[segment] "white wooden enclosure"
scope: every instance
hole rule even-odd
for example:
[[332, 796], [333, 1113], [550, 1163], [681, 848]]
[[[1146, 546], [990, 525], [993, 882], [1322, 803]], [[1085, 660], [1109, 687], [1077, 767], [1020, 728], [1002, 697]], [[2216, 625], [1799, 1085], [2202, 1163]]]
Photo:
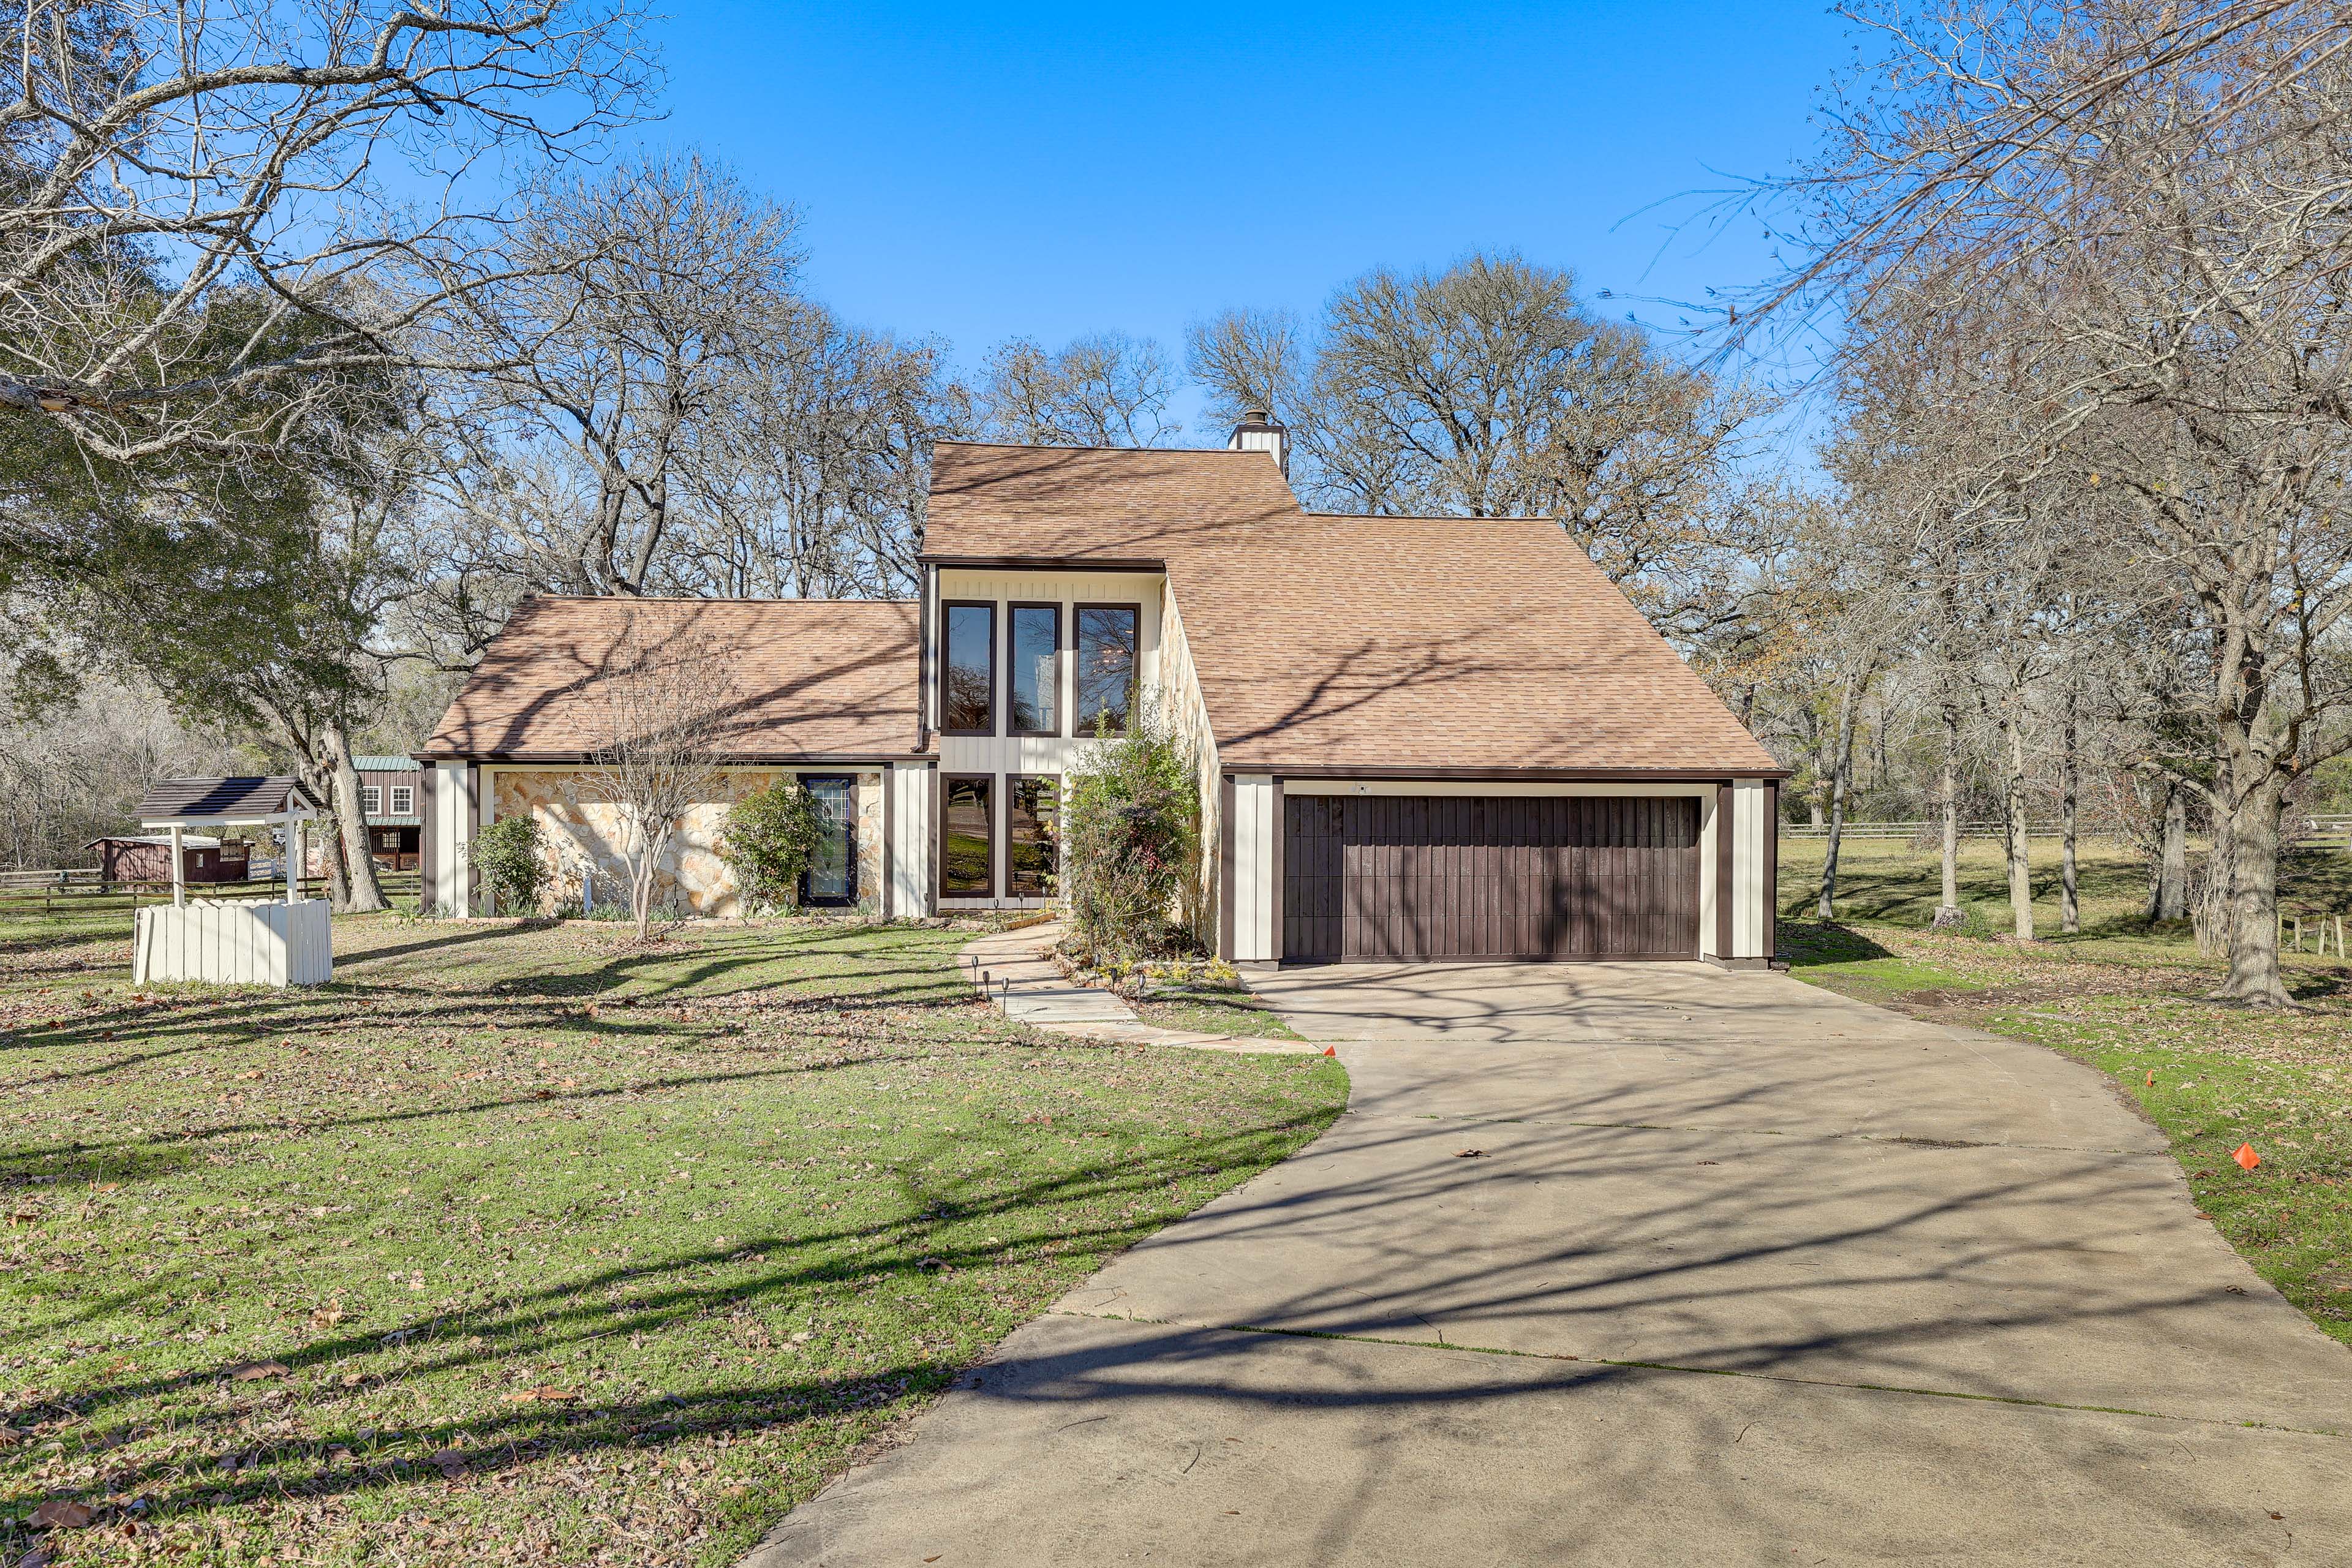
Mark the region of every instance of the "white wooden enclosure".
[[150, 906], [136, 910], [133, 982], [192, 981], [279, 986], [320, 984], [331, 980], [332, 972], [330, 906], [326, 900], [314, 899], [288, 903], [270, 899]]

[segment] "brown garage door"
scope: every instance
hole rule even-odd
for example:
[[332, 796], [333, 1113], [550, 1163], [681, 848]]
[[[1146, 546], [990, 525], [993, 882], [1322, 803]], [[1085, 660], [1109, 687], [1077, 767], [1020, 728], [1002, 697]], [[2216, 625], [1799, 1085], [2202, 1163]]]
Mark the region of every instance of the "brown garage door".
[[1285, 799], [1284, 955], [1293, 960], [1691, 958], [1696, 955], [1698, 912], [1698, 803], [1695, 798], [1321, 796], [1290, 795]]

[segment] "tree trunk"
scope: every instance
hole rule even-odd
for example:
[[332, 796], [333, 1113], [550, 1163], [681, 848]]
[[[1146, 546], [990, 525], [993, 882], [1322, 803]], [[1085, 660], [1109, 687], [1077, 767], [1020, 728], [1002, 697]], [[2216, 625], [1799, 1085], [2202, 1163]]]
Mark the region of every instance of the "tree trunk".
[[1958, 872], [1957, 866], [1959, 835], [1958, 793], [1959, 774], [1960, 731], [1959, 710], [1957, 702], [1948, 698], [1942, 708], [1944, 743], [1941, 773], [1942, 829], [1940, 903], [1937, 915], [1937, 923], [1956, 922], [1958, 918]]
[[341, 722], [323, 725], [320, 738], [331, 773], [333, 807], [340, 830], [338, 840], [345, 870], [346, 891], [338, 907], [354, 912], [378, 911], [390, 908], [373, 862], [361, 795], [361, 784], [346, 731]]
[[1826, 921], [1833, 918], [1833, 901], [1844, 815], [1848, 778], [1852, 764], [1853, 734], [1861, 679], [1850, 673], [1841, 688], [1839, 713], [1829, 783], [1831, 798], [1826, 851], [1817, 911], [1820, 920]]
[[2189, 793], [2176, 781], [2168, 778], [2158, 867], [2151, 895], [2149, 919], [2158, 921], [2176, 921], [2188, 918], [2187, 812]]
[[2032, 908], [2025, 794], [2026, 765], [2021, 715], [2018, 710], [2022, 692], [2014, 693], [2002, 719], [2007, 742], [2008, 766], [2004, 787], [2004, 814], [2007, 847], [2009, 896], [2012, 910], [2012, 931], [2017, 940], [2030, 942], [2036, 939]]
[[[2261, 1006], [2287, 1006], [2291, 1001], [2283, 981], [2278, 944], [2278, 883], [2281, 810], [2285, 783], [2276, 773], [2268, 773], [2260, 784], [2238, 796], [2228, 836], [2229, 876], [2229, 977], [2213, 997]], [[2217, 836], [2216, 857], [2222, 852]]]
[[2061, 932], [2078, 934], [2081, 929], [2077, 850], [2077, 827], [2079, 784], [2079, 693], [2070, 685], [2063, 717], [2061, 755], [2062, 878]]

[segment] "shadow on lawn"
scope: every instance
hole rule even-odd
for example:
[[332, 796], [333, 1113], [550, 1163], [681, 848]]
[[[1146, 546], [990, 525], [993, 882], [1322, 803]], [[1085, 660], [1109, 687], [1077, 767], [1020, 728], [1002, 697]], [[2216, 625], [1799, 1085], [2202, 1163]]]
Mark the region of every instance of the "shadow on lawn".
[[[874, 1225], [795, 1235], [772, 1234], [643, 1265], [622, 1264], [478, 1307], [411, 1318], [387, 1332], [344, 1333], [278, 1355], [293, 1378], [311, 1375], [313, 1438], [273, 1445], [247, 1437], [206, 1455], [121, 1464], [100, 1478], [108, 1492], [138, 1491], [163, 1509], [184, 1507], [226, 1492], [233, 1501], [353, 1492], [437, 1472], [415, 1459], [371, 1467], [328, 1463], [328, 1450], [357, 1445], [354, 1433], [315, 1407], [346, 1392], [323, 1375], [350, 1359], [400, 1346], [428, 1346], [425, 1361], [349, 1391], [358, 1394], [413, 1377], [547, 1357], [608, 1337], [656, 1331], [719, 1312], [740, 1319], [761, 1310], [824, 1301], [846, 1286], [887, 1291], [928, 1286], [930, 1267], [986, 1268], [1054, 1244], [1057, 1250], [1109, 1253], [1157, 1230], [1170, 1215], [1068, 1228], [1054, 1224], [1054, 1211], [1080, 1204], [1165, 1199], [1172, 1183], [1217, 1172], [1253, 1172], [1328, 1125], [1338, 1111], [1295, 1116], [1243, 1134], [1197, 1140], [1118, 1163], [1044, 1176], [1006, 1190], [974, 1194], [959, 1183], [936, 1184], [918, 1172], [900, 1183], [908, 1213]], [[485, 1468], [677, 1436], [740, 1432], [943, 1389], [970, 1362], [918, 1356], [862, 1373], [753, 1381], [694, 1396], [600, 1400], [583, 1388], [577, 1406], [530, 1402], [377, 1433], [378, 1441], [442, 1449], [465, 1439], [467, 1463]], [[64, 1402], [0, 1405], [0, 1424], [20, 1428], [70, 1413], [88, 1448], [106, 1451], [142, 1436], [141, 1400], [211, 1386], [228, 1393], [236, 1365], [223, 1363], [175, 1376], [95, 1385]], [[180, 1417], [182, 1425], [226, 1436], [277, 1388], [255, 1387], [255, 1397]], [[937, 1239], [940, 1228], [982, 1222], [1015, 1234], [959, 1247]], [[786, 1373], [790, 1357], [822, 1352], [754, 1342], [743, 1345]], [[0, 1515], [33, 1507], [49, 1493], [0, 1492]], [[651, 1289], [623, 1303], [601, 1299], [617, 1286]], [[912, 1164], [952, 1151], [954, 1140], [940, 1137]], [[767, 1257], [833, 1255], [771, 1268]], [[106, 1306], [110, 1312], [147, 1292], [131, 1292]], [[220, 1473], [231, 1458], [241, 1461], [234, 1480]], [[1024, 1228], [1013, 1215], [1044, 1222]]]

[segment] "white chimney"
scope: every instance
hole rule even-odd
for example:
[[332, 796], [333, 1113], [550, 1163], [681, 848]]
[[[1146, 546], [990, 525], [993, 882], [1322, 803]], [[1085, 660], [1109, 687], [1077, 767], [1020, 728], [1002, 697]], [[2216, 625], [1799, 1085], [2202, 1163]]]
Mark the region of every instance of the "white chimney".
[[1266, 409], [1251, 409], [1244, 412], [1241, 422], [1234, 427], [1229, 437], [1228, 449], [1238, 451], [1266, 451], [1272, 455], [1286, 478], [1287, 474], [1287, 448], [1286, 427], [1273, 419]]

